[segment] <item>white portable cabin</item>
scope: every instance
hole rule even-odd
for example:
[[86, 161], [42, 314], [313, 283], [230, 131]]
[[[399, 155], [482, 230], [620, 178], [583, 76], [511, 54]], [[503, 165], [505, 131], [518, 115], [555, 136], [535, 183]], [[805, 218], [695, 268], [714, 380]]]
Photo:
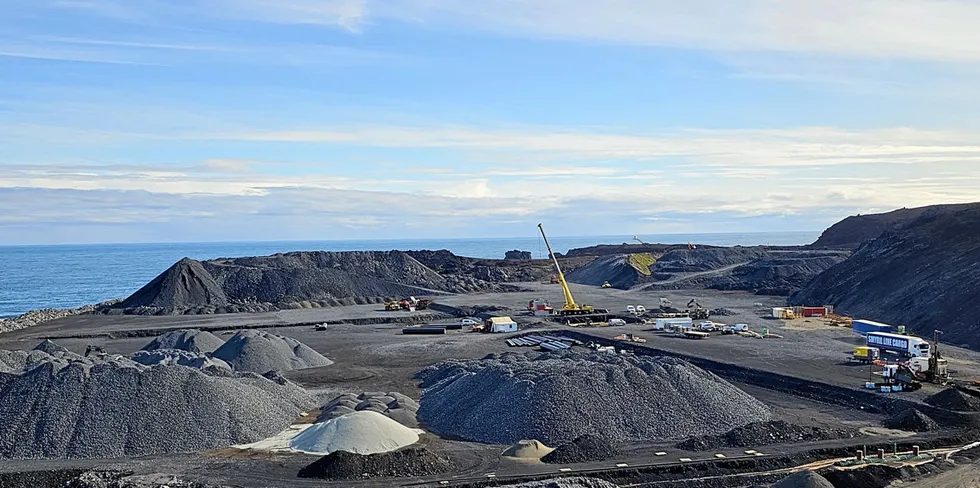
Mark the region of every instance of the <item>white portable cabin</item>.
[[509, 317], [492, 317], [487, 321], [488, 331], [492, 333], [501, 333], [518, 332], [518, 324]]
[[657, 318], [655, 321], [654, 330], [664, 330], [674, 328], [691, 328], [693, 325], [693, 320], [689, 317], [682, 317], [678, 318]]

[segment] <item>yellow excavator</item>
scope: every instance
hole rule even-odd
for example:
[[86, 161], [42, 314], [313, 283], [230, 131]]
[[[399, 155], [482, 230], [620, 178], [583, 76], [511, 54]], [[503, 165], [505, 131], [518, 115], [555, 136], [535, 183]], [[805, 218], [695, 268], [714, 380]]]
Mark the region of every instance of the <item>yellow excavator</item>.
[[565, 300], [565, 304], [563, 308], [554, 310], [555, 315], [565, 316], [595, 314], [603, 314], [608, 312], [603, 309], [597, 309], [590, 305], [580, 305], [575, 302], [559, 263], [552, 249], [543, 229], [543, 225], [539, 223], [538, 227], [546, 245], [550, 256], [554, 263], [558, 279], [563, 289]]

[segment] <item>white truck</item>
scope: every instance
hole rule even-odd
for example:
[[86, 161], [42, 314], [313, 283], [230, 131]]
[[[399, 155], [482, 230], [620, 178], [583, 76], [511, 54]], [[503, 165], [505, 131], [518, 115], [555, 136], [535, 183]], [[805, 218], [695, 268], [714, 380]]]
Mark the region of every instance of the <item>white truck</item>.
[[711, 321], [703, 321], [699, 323], [699, 329], [704, 332], [714, 332], [716, 329], [715, 323]]
[[689, 317], [680, 317], [678, 318], [656, 318], [654, 325], [654, 330], [660, 330], [660, 331], [678, 328], [693, 328], [693, 320]]
[[721, 330], [723, 334], [736, 334], [740, 332], [744, 332], [749, 330], [749, 325], [742, 323], [736, 323], [738, 324], [724, 326]]
[[889, 333], [877, 332], [868, 332], [866, 338], [867, 342], [867, 346], [877, 348], [883, 351], [889, 351], [905, 357], [924, 357], [928, 358], [930, 355], [930, 345], [928, 341], [917, 337]]

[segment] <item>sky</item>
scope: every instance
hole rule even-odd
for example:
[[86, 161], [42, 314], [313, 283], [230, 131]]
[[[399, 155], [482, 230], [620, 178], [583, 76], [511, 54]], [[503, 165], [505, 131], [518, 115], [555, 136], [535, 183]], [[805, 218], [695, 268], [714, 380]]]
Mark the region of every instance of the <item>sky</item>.
[[968, 0], [499, 0], [3, 0], [0, 35], [0, 244], [534, 236], [541, 221], [554, 236], [820, 230], [848, 215], [980, 198], [980, 3]]

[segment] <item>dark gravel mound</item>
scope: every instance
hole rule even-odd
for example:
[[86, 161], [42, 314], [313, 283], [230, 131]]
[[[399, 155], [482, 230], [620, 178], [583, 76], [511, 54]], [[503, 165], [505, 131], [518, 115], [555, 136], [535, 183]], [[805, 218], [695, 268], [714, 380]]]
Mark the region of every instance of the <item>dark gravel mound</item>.
[[617, 455], [618, 451], [614, 445], [604, 438], [593, 435], [584, 435], [567, 444], [561, 446], [542, 458], [543, 462], [551, 464], [567, 464], [600, 461], [608, 460]]
[[48, 360], [21, 374], [8, 377], [0, 386], [0, 457], [20, 459], [49, 458], [111, 458], [203, 450], [256, 441], [280, 432], [297, 418], [300, 412], [312, 406], [312, 400], [306, 392], [293, 384], [276, 382], [251, 374], [232, 377], [213, 377], [195, 369], [181, 366], [146, 367], [127, 359], [66, 361], [48, 356]]
[[655, 267], [656, 273], [682, 273], [703, 272], [734, 265], [746, 263], [767, 257], [769, 253], [762, 247], [732, 247], [730, 248], [700, 248], [693, 250], [685, 248], [668, 251], [658, 261]]
[[617, 488], [617, 486], [604, 480], [591, 478], [572, 477], [574, 478], [558, 478], [550, 480], [538, 481], [524, 483], [518, 484], [506, 485], [502, 488]]
[[884, 426], [888, 428], [913, 432], [926, 432], [936, 430], [940, 428], [939, 424], [918, 410], [912, 409], [908, 409], [885, 421]]
[[737, 312], [724, 308], [718, 308], [710, 310], [710, 315], [719, 317], [722, 316], [732, 316], [737, 315]]
[[170, 311], [177, 311], [195, 307], [222, 306], [227, 304], [228, 300], [222, 288], [201, 262], [187, 258], [183, 258], [156, 278], [123, 301], [113, 306], [113, 308], [127, 308], [148, 307], [159, 308]]
[[33, 350], [43, 352], [52, 355], [56, 355], [71, 354], [71, 352], [66, 348], [50, 340], [45, 340], [33, 348]]
[[225, 341], [209, 332], [193, 329], [170, 331], [159, 336], [141, 349], [145, 351], [151, 351], [161, 349], [177, 349], [197, 353], [212, 353], [223, 345]]
[[749, 447], [788, 443], [810, 442], [829, 440], [853, 438], [859, 436], [856, 432], [847, 430], [795, 425], [781, 420], [771, 422], [758, 422], [735, 428], [721, 435], [702, 436], [688, 439], [675, 446], [679, 449], [695, 452], [730, 447]]
[[258, 373], [265, 373], [271, 371], [286, 371], [319, 367], [331, 365], [333, 362], [306, 345], [292, 338], [271, 334], [263, 331], [251, 330], [243, 330], [234, 335], [211, 355], [215, 358], [221, 359], [238, 371], [248, 371]]
[[980, 301], [975, 299], [980, 293], [980, 204], [926, 208], [917, 217], [904, 221], [858, 249], [851, 258], [822, 273], [789, 299], [792, 304], [833, 304], [840, 313], [858, 317], [872, 317], [882, 322], [908, 325], [910, 331], [931, 338], [934, 329], [944, 330], [943, 342], [980, 346], [976, 317], [980, 315]]
[[789, 476], [772, 485], [772, 488], [834, 488], [834, 485], [824, 477], [817, 473], [812, 471], [803, 471]]
[[980, 412], [980, 398], [971, 395], [954, 388], [948, 388], [927, 398], [925, 402], [933, 406], [954, 411], [969, 412]]
[[652, 271], [638, 262], [631, 260], [631, 255], [611, 255], [598, 257], [594, 261], [567, 274], [566, 278], [571, 282], [599, 287], [608, 281], [613, 288], [622, 289], [628, 289], [639, 283], [647, 282], [651, 280]]
[[601, 256], [630, 254], [633, 253], [654, 253], [658, 255], [673, 249], [688, 249], [687, 245], [675, 244], [671, 245], [663, 244], [630, 244], [624, 243], [617, 245], [599, 245], [581, 248], [571, 249], [563, 256], [567, 258], [577, 258]]
[[940, 209], [946, 211], [969, 206], [967, 205], [941, 205], [916, 208], [904, 208], [880, 214], [850, 216], [828, 228], [811, 246], [821, 248], [848, 248], [855, 249], [861, 245], [877, 238], [887, 231], [892, 230], [908, 221], [918, 217], [925, 213]]
[[456, 467], [451, 461], [440, 457], [425, 449], [411, 447], [393, 452], [367, 455], [354, 454], [343, 451], [334, 452], [301, 469], [297, 475], [301, 478], [313, 478], [335, 480], [352, 480], [376, 478], [401, 478], [426, 476], [448, 472]]
[[427, 368], [419, 373], [424, 390], [417, 418], [432, 431], [474, 441], [497, 444], [513, 444], [522, 439], [537, 439], [548, 445], [561, 445], [584, 435], [599, 432], [616, 444], [645, 439], [677, 439], [697, 435], [719, 434], [741, 425], [770, 419], [770, 412], [765, 405], [717, 376], [681, 360], [666, 358], [620, 356], [568, 352], [557, 354], [513, 354], [492, 355], [482, 360], [450, 360]]

